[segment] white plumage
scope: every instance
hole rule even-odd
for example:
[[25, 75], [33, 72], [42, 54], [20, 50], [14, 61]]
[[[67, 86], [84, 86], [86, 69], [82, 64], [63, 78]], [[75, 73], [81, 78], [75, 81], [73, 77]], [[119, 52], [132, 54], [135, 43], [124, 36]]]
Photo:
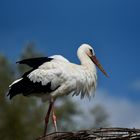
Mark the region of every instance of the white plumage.
[[[43, 101], [50, 100], [52, 103], [52, 99], [54, 101], [57, 97], [70, 94], [78, 96], [80, 94], [82, 99], [85, 95], [89, 98], [93, 95], [96, 88], [97, 82], [97, 78], [96, 65], [107, 77], [107, 75], [103, 68], [95, 56], [95, 52], [91, 46], [87, 44], [82, 44], [78, 49], [77, 54], [79, 59], [81, 63], [81, 65], [79, 65], [69, 62], [67, 59], [60, 55], [55, 55], [48, 58], [47, 57], [28, 59], [17, 62], [21, 64], [26, 64], [32, 67], [33, 69], [28, 72], [27, 72], [19, 79], [13, 82], [9, 87], [9, 91], [8, 95], [10, 95], [10, 99], [16, 95], [18, 94], [22, 94], [26, 96], [30, 95], [34, 95], [39, 96], [41, 97]], [[46, 133], [47, 129], [47, 127], [44, 132], [44, 136]], [[51, 103], [49, 108], [52, 108]], [[46, 122], [46, 128], [48, 123], [49, 122]]]
[[[47, 85], [50, 81], [51, 83], [51, 89], [53, 90], [57, 88], [58, 89], [54, 91], [50, 94], [48, 94], [46, 93], [47, 96], [46, 97], [50, 96], [55, 97], [72, 93], [78, 95], [81, 93], [81, 97], [85, 97], [83, 96], [86, 95], [89, 97], [91, 96], [96, 87], [96, 82], [97, 78], [96, 73], [96, 69], [93, 63], [87, 69], [87, 65], [90, 64], [87, 62], [86, 65], [78, 65], [71, 63], [70, 62], [61, 60], [56, 56], [52, 61], [44, 63], [44, 64], [38, 67], [39, 68], [35, 70], [28, 75], [29, 79], [33, 82], [41, 82], [42, 85]], [[86, 61], [91, 61], [92, 60], [88, 60]], [[56, 87], [60, 86], [59, 87], [59, 88]]]

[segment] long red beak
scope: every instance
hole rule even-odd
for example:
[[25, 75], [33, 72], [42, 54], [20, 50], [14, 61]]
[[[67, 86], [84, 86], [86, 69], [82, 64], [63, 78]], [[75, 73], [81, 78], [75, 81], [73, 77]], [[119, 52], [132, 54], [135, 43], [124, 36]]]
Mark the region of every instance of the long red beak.
[[99, 62], [95, 55], [90, 57], [92, 58], [91, 59], [94, 63], [103, 73], [106, 77], [109, 77], [107, 73], [105, 71], [102, 66]]

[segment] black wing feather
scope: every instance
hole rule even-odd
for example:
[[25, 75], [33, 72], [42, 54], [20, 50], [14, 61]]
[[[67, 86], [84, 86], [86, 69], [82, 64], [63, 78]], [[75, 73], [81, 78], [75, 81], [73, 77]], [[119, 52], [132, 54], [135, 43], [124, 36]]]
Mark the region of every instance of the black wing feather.
[[53, 58], [45, 57], [37, 57], [37, 58], [23, 59], [25, 60], [18, 61], [15, 63], [24, 64], [25, 64], [35, 69], [36, 68], [43, 64], [43, 63], [48, 62], [52, 60], [53, 60]]
[[32, 94], [36, 94], [40, 95], [38, 94], [43, 93], [54, 91], [51, 89], [51, 82], [50, 82], [46, 85], [42, 85], [42, 83], [40, 82], [33, 83], [29, 78], [26, 77], [24, 78], [18, 82], [12, 85], [11, 88], [10, 88], [7, 96], [10, 96], [10, 100], [11, 99], [15, 96], [19, 94], [24, 94], [22, 95], [27, 96]]
[[37, 57], [39, 58], [34, 58], [26, 59], [16, 62], [17, 63], [21, 64], [25, 64], [31, 67], [32, 67], [32, 69], [24, 73], [22, 77], [24, 79], [22, 79], [18, 82], [12, 85], [9, 90], [8, 95], [8, 97], [9, 95], [11, 100], [15, 95], [20, 94], [24, 94], [22, 95], [27, 96], [35, 93], [36, 94], [44, 93], [49, 92], [51, 92], [55, 90], [59, 87], [59, 85], [56, 89], [52, 90], [51, 87], [51, 82], [50, 82], [46, 85], [42, 85], [42, 83], [40, 82], [35, 82], [35, 83], [31, 81], [30, 80], [30, 79], [26, 76], [30, 73], [44, 63], [53, 60], [53, 58], [43, 57]]

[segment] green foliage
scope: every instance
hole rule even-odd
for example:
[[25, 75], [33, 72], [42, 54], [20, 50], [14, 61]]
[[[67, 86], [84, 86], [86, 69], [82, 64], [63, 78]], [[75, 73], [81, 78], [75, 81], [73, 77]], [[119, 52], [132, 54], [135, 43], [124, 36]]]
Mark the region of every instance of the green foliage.
[[[42, 127], [44, 120], [43, 122], [43, 118], [42, 114], [44, 110], [43, 111], [42, 103], [40, 106], [36, 99], [32, 98], [29, 99], [22, 96], [17, 96], [11, 101], [8, 100], [6, 96], [5, 98], [6, 90], [8, 89], [8, 85], [15, 79], [15, 75], [18, 75], [24, 71], [26, 69], [27, 71], [27, 67], [19, 67], [21, 68], [11, 70], [12, 66], [6, 58], [2, 56], [0, 56], [0, 65], [3, 67], [0, 67], [0, 96], [1, 94], [0, 103], [0, 139], [9, 140], [9, 139], [12, 140], [29, 140], [34, 139], [40, 135], [41, 135], [42, 131], [43, 131]], [[30, 53], [33, 57], [34, 52], [33, 47], [29, 46], [27, 46], [24, 51], [22, 55], [22, 58], [27, 58], [26, 55], [27, 53], [27, 56], [31, 56], [29, 55]], [[14, 76], [14, 70], [16, 73]]]
[[11, 69], [11, 66], [9, 62], [6, 57], [5, 57], [1, 55], [0, 56], [0, 88], [1, 90], [0, 91], [4, 97], [4, 95], [6, 95], [1, 92], [6, 91], [7, 87], [13, 79], [14, 78], [13, 74], [14, 75], [13, 69]]

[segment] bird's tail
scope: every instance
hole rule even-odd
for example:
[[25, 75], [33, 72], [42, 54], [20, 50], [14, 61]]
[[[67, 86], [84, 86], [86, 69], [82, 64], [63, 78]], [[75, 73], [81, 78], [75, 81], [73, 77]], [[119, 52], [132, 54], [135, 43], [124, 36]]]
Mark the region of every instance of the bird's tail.
[[24, 92], [24, 86], [23, 82], [24, 84], [24, 80], [25, 79], [21, 78], [15, 81], [9, 86], [9, 90], [7, 94], [7, 96], [9, 96], [11, 100], [14, 96], [15, 96], [22, 93], [23, 90]]

